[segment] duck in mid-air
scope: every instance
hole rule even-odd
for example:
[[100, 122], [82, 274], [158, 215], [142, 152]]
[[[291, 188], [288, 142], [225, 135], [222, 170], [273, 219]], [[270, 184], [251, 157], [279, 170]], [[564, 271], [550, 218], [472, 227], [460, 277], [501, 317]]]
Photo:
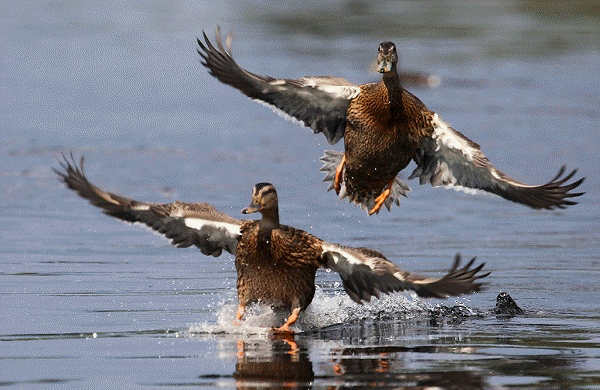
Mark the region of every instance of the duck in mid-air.
[[326, 172], [325, 181], [331, 181], [331, 186], [340, 197], [344, 197], [366, 209], [370, 215], [376, 213], [385, 205], [388, 209], [411, 189], [396, 176], [413, 160], [417, 166], [408, 179], [419, 178], [421, 184], [482, 190], [535, 209], [554, 209], [576, 204], [571, 198], [580, 196], [584, 192], [571, 192], [583, 182], [583, 178], [567, 183], [575, 176], [576, 170], [566, 174], [564, 165], [552, 180], [542, 185], [528, 185], [509, 177], [492, 166], [478, 145], [451, 127], [401, 85], [397, 70], [398, 56], [396, 46], [393, 42], [384, 42], [379, 45], [377, 57], [377, 71], [383, 75], [379, 83], [358, 85], [337, 77], [307, 77], [296, 79], [281, 79], [254, 74], [241, 68], [231, 56], [231, 37], [227, 36], [227, 48], [223, 45], [218, 28], [215, 48], [204, 32], [202, 40], [198, 39], [198, 51], [210, 73], [220, 81], [239, 90], [247, 96], [310, 128], [316, 133], [322, 132], [332, 145], [344, 137], [345, 152], [326, 151], [322, 159], [324, 164], [321, 170]]
[[178, 247], [197, 246], [205, 255], [220, 256], [224, 250], [234, 255], [237, 274], [238, 307], [237, 319], [241, 321], [247, 306], [253, 303], [263, 303], [291, 313], [285, 323], [275, 330], [282, 332], [291, 332], [290, 327], [311, 302], [315, 292], [315, 276], [318, 268], [327, 268], [339, 273], [345, 290], [355, 302], [369, 301], [371, 297], [403, 290], [412, 290], [422, 297], [434, 297], [443, 298], [480, 291], [482, 284], [480, 280], [490, 273], [481, 273], [484, 263], [472, 268], [475, 258], [460, 268], [460, 255], [456, 255], [453, 265], [446, 275], [440, 278], [429, 278], [403, 270], [387, 260], [383, 254], [369, 248], [355, 248], [329, 243], [302, 230], [280, 224], [277, 193], [273, 185], [268, 183], [259, 183], [254, 186], [250, 205], [241, 212], [245, 214], [259, 212], [263, 217], [258, 220], [239, 220], [217, 210], [211, 205], [204, 203], [188, 203], [176, 202], [165, 204], [147, 203], [126, 198], [103, 190], [89, 182], [83, 171], [84, 159], [78, 165], [71, 154], [71, 159], [64, 156], [60, 169], [54, 169], [68, 187], [110, 216], [131, 223], [143, 223], [171, 240], [172, 244]]

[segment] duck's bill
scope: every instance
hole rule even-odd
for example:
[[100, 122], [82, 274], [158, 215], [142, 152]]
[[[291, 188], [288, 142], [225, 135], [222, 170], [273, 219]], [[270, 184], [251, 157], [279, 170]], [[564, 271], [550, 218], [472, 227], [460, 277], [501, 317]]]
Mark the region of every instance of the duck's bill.
[[247, 214], [254, 213], [259, 211], [259, 207], [257, 205], [253, 204], [252, 204], [247, 207], [241, 210], [242, 215], [243, 214]]
[[377, 65], [377, 69], [376, 69], [379, 73], [383, 73], [390, 72], [392, 69], [392, 61], [388, 61], [384, 60]]

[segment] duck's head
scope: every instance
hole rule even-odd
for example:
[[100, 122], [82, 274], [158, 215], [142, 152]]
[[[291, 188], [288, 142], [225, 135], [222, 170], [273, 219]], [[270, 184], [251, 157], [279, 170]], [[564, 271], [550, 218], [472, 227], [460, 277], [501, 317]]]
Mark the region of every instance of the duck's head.
[[396, 70], [396, 65], [398, 61], [398, 55], [396, 49], [396, 45], [391, 42], [387, 41], [381, 43], [378, 48], [377, 65], [377, 71], [380, 73], [388, 73]]
[[257, 183], [253, 188], [252, 196], [250, 205], [241, 211], [244, 214], [259, 212], [265, 217], [277, 215], [278, 211], [278, 202], [277, 193], [274, 186], [271, 183]]

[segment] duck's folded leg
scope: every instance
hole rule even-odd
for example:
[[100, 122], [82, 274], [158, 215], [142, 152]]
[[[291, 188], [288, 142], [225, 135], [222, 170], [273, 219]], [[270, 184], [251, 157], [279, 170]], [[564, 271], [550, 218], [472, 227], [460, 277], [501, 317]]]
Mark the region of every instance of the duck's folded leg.
[[336, 168], [335, 173], [334, 181], [334, 185], [335, 193], [339, 195], [341, 189], [341, 185], [343, 178], [344, 167], [346, 159], [345, 154], [344, 154], [340, 162]]
[[234, 320], [233, 324], [237, 326], [240, 325], [240, 322], [245, 312], [245, 306], [240, 304], [237, 309], [236, 318], [236, 320]]
[[277, 333], [295, 333], [290, 328], [290, 326], [294, 324], [298, 319], [301, 309], [302, 308], [298, 307], [293, 309], [290, 315], [286, 321], [282, 326], [275, 328], [273, 328], [273, 331]]
[[367, 214], [371, 215], [375, 213], [378, 213], [388, 197], [390, 196], [392, 187], [395, 181], [395, 176], [388, 184], [382, 192], [375, 200], [375, 204], [372, 209]]

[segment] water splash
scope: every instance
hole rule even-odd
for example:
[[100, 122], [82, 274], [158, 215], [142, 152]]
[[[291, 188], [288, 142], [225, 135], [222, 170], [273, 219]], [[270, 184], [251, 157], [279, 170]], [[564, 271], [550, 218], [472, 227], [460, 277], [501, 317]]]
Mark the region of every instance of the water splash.
[[265, 336], [269, 334], [271, 328], [277, 324], [277, 321], [280, 316], [269, 307], [265, 305], [253, 305], [249, 307], [242, 321], [235, 321], [237, 309], [237, 303], [229, 301], [221, 304], [216, 313], [217, 319], [215, 323], [207, 323], [191, 324], [188, 328], [186, 333], [193, 335], [200, 335], [207, 334], [212, 335], [225, 334], [251, 336]]
[[[415, 294], [401, 293], [386, 295], [361, 305], [354, 302], [342, 291], [327, 293], [317, 286], [316, 292], [312, 303], [300, 316], [299, 321], [291, 328], [298, 332], [309, 331], [328, 327], [333, 325], [378, 320], [405, 319], [412, 318], [430, 313], [436, 307], [418, 298]], [[253, 305], [248, 308], [243, 320], [238, 323], [234, 322], [237, 309], [237, 304], [234, 299], [230, 299], [220, 304], [216, 314], [217, 318], [216, 323], [203, 323], [190, 325], [186, 332], [191, 335], [200, 335], [205, 334], [268, 335], [271, 328], [282, 324], [289, 313], [275, 311], [266, 305]]]
[[430, 309], [429, 305], [412, 294], [400, 293], [385, 295], [378, 299], [374, 299], [361, 305], [354, 302], [342, 291], [337, 292], [332, 296], [327, 295], [318, 287], [313, 302], [301, 317], [301, 328], [306, 331], [342, 323], [357, 322], [376, 319], [408, 318], [421, 315]]

